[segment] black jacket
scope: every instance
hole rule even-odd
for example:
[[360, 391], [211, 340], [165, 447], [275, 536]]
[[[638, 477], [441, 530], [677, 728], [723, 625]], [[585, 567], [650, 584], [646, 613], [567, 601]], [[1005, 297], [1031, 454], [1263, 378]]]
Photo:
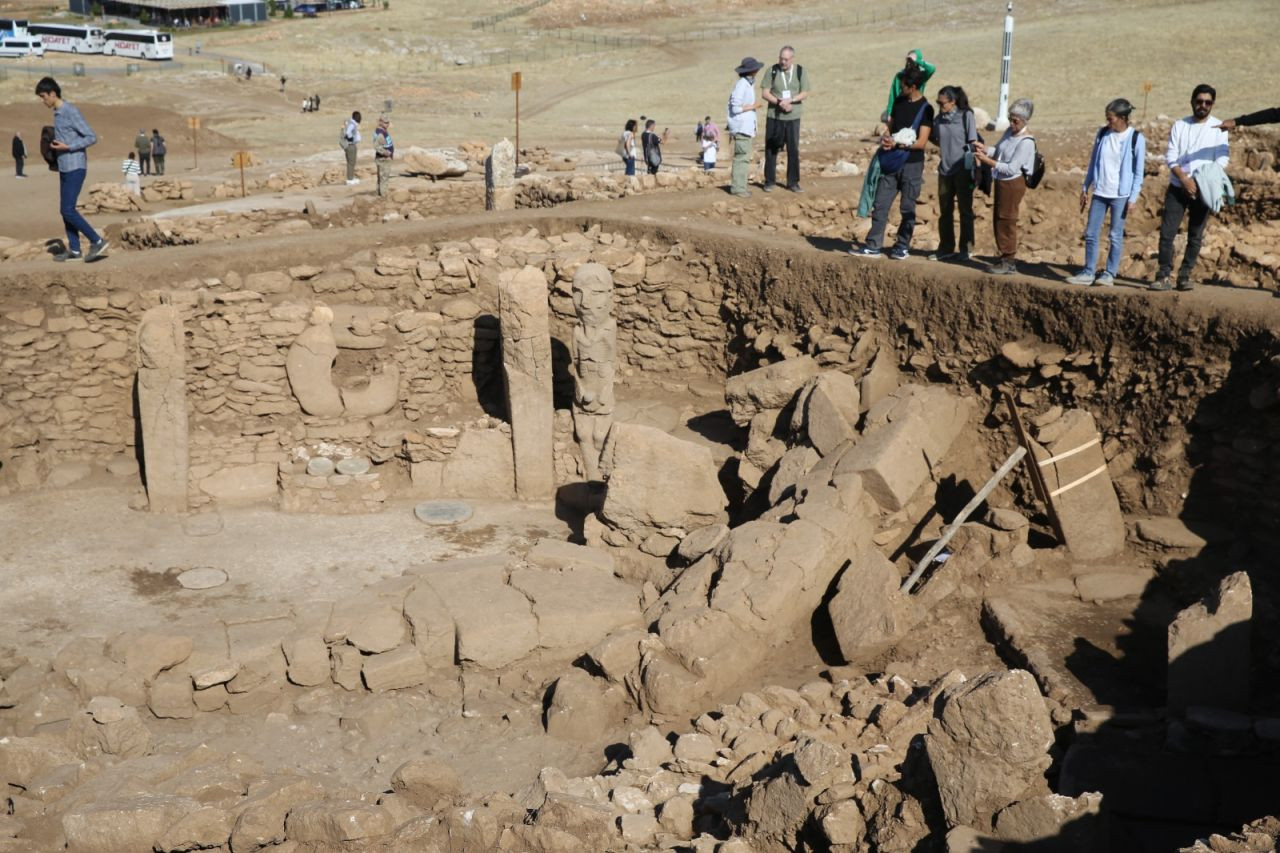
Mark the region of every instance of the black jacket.
[[19, 136], [15, 135], [12, 140], [12, 155], [15, 159], [26, 157], [26, 148], [24, 142]]
[[1235, 120], [1236, 125], [1242, 127], [1253, 126], [1280, 122], [1280, 107], [1274, 107], [1238, 117]]

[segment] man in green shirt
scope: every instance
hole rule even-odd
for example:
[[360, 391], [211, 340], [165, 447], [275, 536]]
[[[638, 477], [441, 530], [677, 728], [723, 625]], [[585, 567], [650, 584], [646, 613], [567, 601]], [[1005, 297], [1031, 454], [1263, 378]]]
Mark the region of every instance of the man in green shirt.
[[766, 121], [764, 180], [762, 190], [769, 193], [776, 184], [776, 160], [779, 151], [785, 146], [787, 162], [786, 188], [794, 192], [803, 192], [800, 183], [800, 163], [798, 151], [802, 103], [809, 95], [809, 79], [803, 67], [794, 63], [794, 48], [785, 45], [780, 51], [779, 60], [762, 78], [762, 98], [768, 105]]

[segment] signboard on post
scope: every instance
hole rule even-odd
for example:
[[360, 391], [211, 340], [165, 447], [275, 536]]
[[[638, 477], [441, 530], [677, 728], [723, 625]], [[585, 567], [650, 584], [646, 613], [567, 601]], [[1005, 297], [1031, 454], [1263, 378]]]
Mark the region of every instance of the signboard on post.
[[187, 124], [192, 133], [194, 161], [193, 168], [198, 169], [198, 131], [201, 127], [202, 122], [201, 118], [192, 116], [187, 118]]
[[244, 170], [247, 165], [252, 165], [252, 155], [247, 151], [238, 151], [232, 157], [232, 163], [233, 167], [238, 167], [240, 171], [241, 193], [242, 198], [246, 196], [246, 192]]
[[520, 92], [522, 85], [522, 72], [518, 71], [513, 71], [511, 77], [511, 86], [512, 90], [515, 94], [515, 167], [518, 174], [520, 150], [519, 127], [519, 114]]

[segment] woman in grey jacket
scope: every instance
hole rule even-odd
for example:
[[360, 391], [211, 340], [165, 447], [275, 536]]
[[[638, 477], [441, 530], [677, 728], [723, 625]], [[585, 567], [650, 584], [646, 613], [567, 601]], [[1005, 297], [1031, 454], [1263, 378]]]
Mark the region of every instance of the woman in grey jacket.
[[990, 274], [1016, 274], [1016, 255], [1018, 244], [1018, 214], [1021, 201], [1027, 190], [1026, 176], [1034, 170], [1036, 148], [1034, 138], [1028, 131], [1027, 125], [1034, 111], [1034, 103], [1027, 98], [1013, 101], [1008, 110], [1009, 127], [990, 154], [985, 144], [977, 143], [975, 158], [991, 167], [995, 185], [993, 221], [996, 242], [1000, 257], [998, 261], [985, 269]]

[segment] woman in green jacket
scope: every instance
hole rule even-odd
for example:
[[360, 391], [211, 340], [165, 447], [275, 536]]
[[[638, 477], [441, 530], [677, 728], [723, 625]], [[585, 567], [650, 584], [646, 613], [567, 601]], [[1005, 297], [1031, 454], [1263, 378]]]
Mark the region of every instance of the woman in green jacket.
[[936, 71], [936, 67], [924, 60], [923, 54], [920, 49], [914, 49], [907, 54], [904, 68], [895, 74], [891, 83], [887, 104], [881, 120], [886, 123], [891, 112], [894, 102], [903, 92], [901, 81], [902, 70], [914, 66], [918, 66], [924, 71], [924, 81], [920, 87], [922, 94], [928, 81]]

